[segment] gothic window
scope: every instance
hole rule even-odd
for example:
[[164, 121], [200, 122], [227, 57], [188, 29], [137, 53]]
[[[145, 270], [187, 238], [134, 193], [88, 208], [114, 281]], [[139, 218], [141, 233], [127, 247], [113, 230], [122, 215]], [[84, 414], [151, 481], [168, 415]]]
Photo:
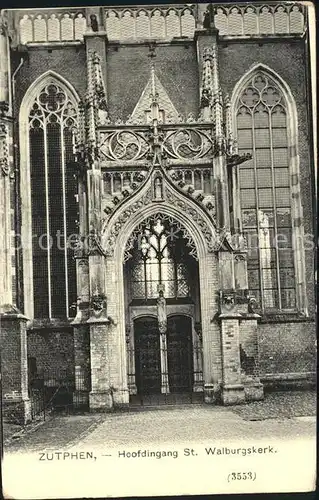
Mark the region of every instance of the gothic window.
[[252, 159], [241, 166], [239, 172], [240, 201], [242, 226], [247, 239], [249, 249], [248, 258], [248, 284], [263, 310], [292, 310], [296, 308], [295, 272], [292, 232], [292, 200], [290, 187], [289, 124], [287, 101], [280, 87], [271, 76], [262, 71], [257, 71], [248, 81], [240, 93], [236, 103], [236, 111], [237, 137], [239, 153], [252, 153]]
[[32, 231], [33, 294], [34, 318], [51, 318], [68, 317], [72, 315], [72, 306], [76, 299], [75, 263], [72, 256], [72, 249], [68, 247], [69, 235], [77, 233], [77, 224], [76, 181], [70, 165], [73, 155], [77, 110], [76, 102], [64, 87], [50, 78], [50, 81], [38, 87], [34, 100], [29, 107], [28, 119], [31, 207]]
[[188, 252], [183, 239], [173, 227], [169, 227], [159, 219], [155, 219], [145, 227], [140, 238], [136, 239], [133, 261], [131, 264], [131, 294], [133, 299], [154, 299], [158, 297], [159, 285], [164, 285], [164, 297], [174, 299], [190, 297], [190, 289], [187, 268], [187, 258]]

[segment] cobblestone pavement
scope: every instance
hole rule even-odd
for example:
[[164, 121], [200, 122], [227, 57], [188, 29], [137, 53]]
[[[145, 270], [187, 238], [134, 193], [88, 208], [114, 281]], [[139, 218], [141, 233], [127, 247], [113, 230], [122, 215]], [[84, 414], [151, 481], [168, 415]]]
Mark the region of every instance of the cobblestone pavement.
[[282, 391], [266, 393], [264, 401], [258, 401], [243, 405], [240, 405], [232, 408], [232, 410], [246, 420], [262, 420], [272, 418], [288, 418], [308, 416], [315, 416], [317, 408], [316, 399], [317, 395], [315, 390], [305, 390], [303, 391]]
[[32, 432], [25, 435], [6, 446], [6, 452], [19, 452], [64, 449], [78, 447], [87, 447], [104, 446], [111, 447], [159, 444], [180, 444], [192, 441], [200, 443], [229, 441], [231, 439], [238, 441], [250, 439], [263, 439], [287, 440], [299, 438], [311, 439], [315, 437], [316, 430], [315, 417], [304, 417], [273, 419], [261, 421], [247, 421], [228, 408], [197, 405], [190, 406], [106, 414], [73, 416], [55, 416]]
[[253, 422], [244, 420], [231, 411], [224, 409], [199, 406], [195, 407], [162, 411], [142, 412], [118, 415], [109, 415], [89, 435], [80, 440], [80, 444], [84, 446], [106, 443], [108, 447], [129, 446], [154, 443], [169, 444], [178, 444], [190, 442], [206, 443], [210, 441], [220, 442], [232, 439], [241, 440], [266, 438], [283, 439], [293, 439], [297, 436], [310, 437], [315, 436], [315, 418], [305, 420], [291, 419], [260, 421]]
[[78, 441], [79, 437], [91, 432], [94, 427], [103, 421], [104, 415], [90, 415], [54, 416], [49, 417], [45, 422], [33, 424], [25, 430], [20, 431], [15, 439], [11, 437], [10, 441], [6, 439], [6, 430], [4, 427], [4, 448], [5, 452], [30, 452], [48, 449], [64, 449], [70, 443]]

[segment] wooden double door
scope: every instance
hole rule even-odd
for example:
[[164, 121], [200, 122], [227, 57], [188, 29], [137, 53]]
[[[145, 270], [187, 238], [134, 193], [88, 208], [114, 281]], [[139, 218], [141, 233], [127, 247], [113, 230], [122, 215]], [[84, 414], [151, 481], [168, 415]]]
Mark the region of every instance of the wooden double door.
[[166, 342], [162, 339], [158, 329], [157, 318], [145, 317], [136, 319], [134, 323], [135, 351], [135, 378], [138, 394], [144, 395], [153, 394], [161, 394], [163, 387], [163, 380], [165, 380], [170, 393], [183, 393], [192, 391], [194, 377], [192, 339], [192, 323], [191, 318], [181, 315], [169, 316], [167, 323]]

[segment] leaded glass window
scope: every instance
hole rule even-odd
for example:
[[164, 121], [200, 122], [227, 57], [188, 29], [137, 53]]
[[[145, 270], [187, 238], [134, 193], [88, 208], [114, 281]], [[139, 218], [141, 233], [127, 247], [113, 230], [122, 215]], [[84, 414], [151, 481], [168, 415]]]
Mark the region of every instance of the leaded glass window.
[[29, 136], [31, 195], [32, 227], [33, 280], [34, 300], [34, 317], [39, 318], [67, 317], [72, 315], [71, 305], [75, 303], [76, 297], [75, 263], [67, 243], [69, 235], [76, 233], [77, 208], [76, 197], [76, 181], [69, 165], [72, 160], [73, 153], [77, 111], [75, 102], [58, 83], [50, 83], [40, 87], [29, 113]]
[[190, 291], [187, 260], [190, 259], [185, 241], [179, 231], [172, 226], [170, 227], [166, 221], [156, 218], [144, 227], [141, 235], [136, 240], [133, 254], [133, 258], [130, 264], [131, 269], [130, 272], [131, 294], [133, 299], [154, 299], [158, 297], [159, 289], [159, 285], [164, 286], [164, 294], [166, 298], [177, 299], [190, 297]]
[[291, 198], [289, 172], [289, 160], [287, 116], [287, 108], [285, 98], [275, 81], [268, 75], [263, 72], [257, 72], [249, 81], [239, 96], [236, 110], [237, 136], [239, 153], [252, 153], [252, 159], [241, 166], [239, 172], [239, 182], [242, 226], [248, 243], [248, 284], [263, 310], [292, 310], [296, 307], [295, 274], [293, 254], [291, 212]]

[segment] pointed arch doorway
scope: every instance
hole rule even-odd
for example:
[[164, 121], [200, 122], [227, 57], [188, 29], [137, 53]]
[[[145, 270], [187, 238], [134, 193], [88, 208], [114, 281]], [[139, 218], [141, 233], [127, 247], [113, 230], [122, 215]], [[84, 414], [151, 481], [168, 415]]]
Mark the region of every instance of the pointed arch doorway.
[[[203, 393], [202, 356], [201, 338], [198, 326], [200, 322], [200, 297], [198, 265], [195, 246], [182, 226], [175, 220], [163, 214], [156, 214], [143, 221], [133, 232], [126, 247], [124, 269], [124, 292], [125, 298], [128, 381], [131, 404], [175, 404], [189, 402], [201, 402]], [[160, 295], [164, 298], [164, 312], [160, 313], [160, 308], [158, 300]]]

